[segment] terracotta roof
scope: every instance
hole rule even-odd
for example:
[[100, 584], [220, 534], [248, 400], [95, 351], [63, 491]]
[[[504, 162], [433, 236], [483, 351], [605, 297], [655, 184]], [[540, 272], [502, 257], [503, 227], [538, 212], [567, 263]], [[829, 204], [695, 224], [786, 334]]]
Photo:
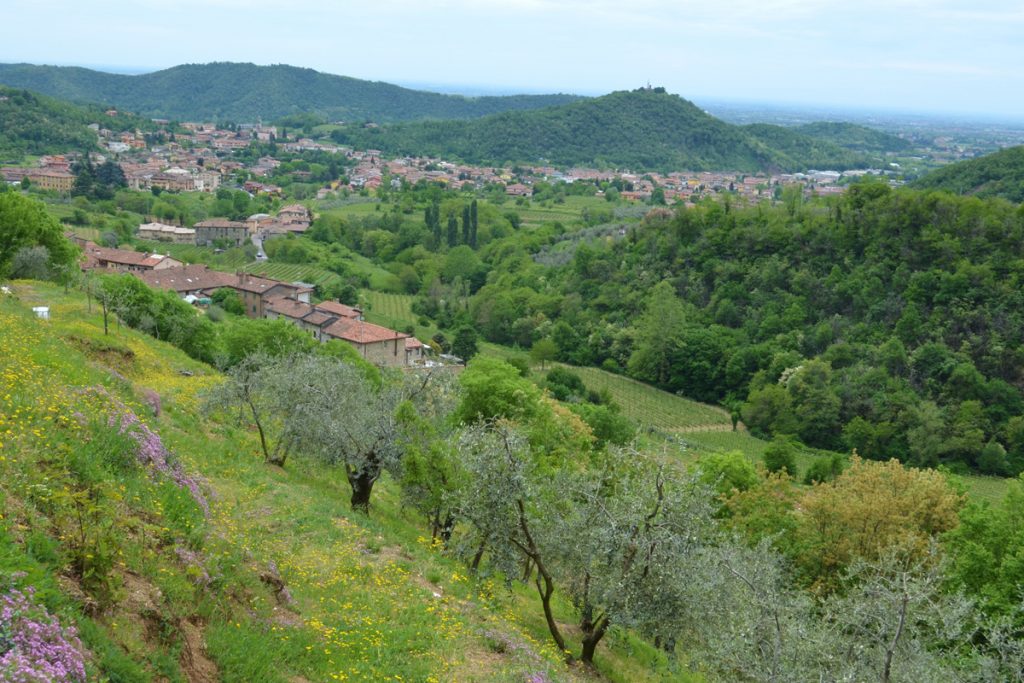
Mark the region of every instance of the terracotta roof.
[[408, 338], [408, 334], [400, 333], [378, 325], [348, 318], [341, 318], [324, 329], [325, 333], [333, 337], [357, 344], [367, 344]]
[[317, 310], [322, 311], [344, 318], [353, 318], [358, 319], [363, 314], [361, 309], [348, 306], [339, 302], [331, 301], [324, 301], [314, 305]]
[[[148, 267], [154, 267], [170, 257], [161, 255], [151, 255], [140, 262], [140, 265]], [[177, 263], [181, 263], [173, 259], [171, 260]]]
[[92, 243], [88, 243], [85, 248], [87, 254], [95, 256], [98, 260], [129, 265], [141, 265], [149, 258], [149, 254], [125, 250], [101, 247]]
[[303, 318], [303, 322], [320, 327], [329, 322], [338, 319], [334, 316], [320, 311], [315, 310]]
[[405, 347], [407, 350], [411, 350], [424, 347], [424, 344], [414, 337], [407, 337], [405, 341]]
[[152, 287], [181, 292], [187, 292], [232, 286], [237, 278], [234, 274], [211, 270], [206, 265], [191, 265], [137, 273], [137, 276]]
[[265, 305], [267, 309], [281, 315], [296, 319], [302, 319], [314, 312], [313, 308], [311, 305], [286, 297], [273, 297], [268, 300]]

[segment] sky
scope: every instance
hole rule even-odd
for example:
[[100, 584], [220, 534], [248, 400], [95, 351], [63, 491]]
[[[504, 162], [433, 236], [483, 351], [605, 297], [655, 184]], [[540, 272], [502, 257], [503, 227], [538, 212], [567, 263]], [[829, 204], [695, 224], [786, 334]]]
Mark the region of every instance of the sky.
[[228, 61], [295, 65], [359, 78], [477, 92], [567, 92], [591, 95], [652, 84], [691, 99], [808, 104], [873, 110], [967, 114], [987, 118], [1024, 119], [1024, 0], [571, 0], [222, 0], [4, 0], [5, 18], [0, 25], [0, 62], [75, 65], [127, 72], [156, 70], [184, 63]]

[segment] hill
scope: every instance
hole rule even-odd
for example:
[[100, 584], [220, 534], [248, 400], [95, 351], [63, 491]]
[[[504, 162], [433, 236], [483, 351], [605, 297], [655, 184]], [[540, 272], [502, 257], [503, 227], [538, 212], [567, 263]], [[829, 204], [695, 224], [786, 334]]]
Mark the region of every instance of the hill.
[[868, 157], [859, 150], [854, 151], [843, 147], [826, 138], [804, 135], [795, 129], [768, 124], [752, 124], [741, 127], [746, 133], [777, 153], [784, 166], [788, 169], [824, 168], [840, 170], [871, 165]]
[[854, 151], [869, 153], [902, 152], [912, 148], [912, 144], [908, 141], [893, 135], [859, 125], [845, 122], [818, 122], [797, 126], [793, 130], [807, 137], [828, 142]]
[[[231, 419], [212, 418], [202, 406], [203, 393], [222, 380], [218, 372], [165, 343], [121, 326], [104, 335], [98, 308], [79, 293], [39, 282], [20, 281], [12, 285], [17, 298], [0, 297], [0, 372], [6, 383], [0, 405], [0, 602], [32, 605], [21, 616], [48, 625], [47, 613], [78, 632], [53, 638], [54, 652], [70, 660], [79, 643], [88, 654], [85, 680], [295, 683], [299, 681], [465, 680], [470, 681], [690, 680], [685, 673], [671, 674], [653, 648], [624, 632], [597, 658], [598, 668], [610, 677], [566, 668], [550, 645], [528, 586], [501, 589], [494, 580], [471, 580], [463, 563], [443, 553], [425, 537], [423, 521], [402, 505], [396, 484], [382, 480], [371, 517], [349, 511], [343, 476], [331, 476], [297, 461], [282, 470], [263, 465], [256, 434]], [[32, 305], [50, 305], [51, 320], [43, 322], [30, 314]], [[569, 618], [571, 605], [556, 603], [558, 619]]]
[[[785, 149], [774, 146], [774, 142], [712, 117], [691, 102], [659, 89], [615, 92], [608, 95], [541, 110], [525, 112], [508, 112], [472, 121], [430, 121], [367, 129], [350, 127], [332, 134], [336, 140], [397, 154], [455, 156], [472, 163], [534, 162], [543, 161], [562, 165], [591, 164], [648, 169], [670, 169], [758, 171], [770, 169], [795, 170], [812, 166], [848, 166], [854, 158], [847, 151], [779, 129], [789, 142]], [[776, 128], [765, 127], [758, 132]]]
[[932, 172], [914, 182], [913, 186], [918, 188], [941, 190], [957, 194], [975, 195], [981, 197], [999, 197], [1015, 202], [1024, 202], [1024, 145], [1009, 148], [978, 158], [952, 164]]
[[0, 83], [76, 102], [103, 102], [147, 116], [181, 120], [224, 120], [241, 121], [270, 120], [293, 114], [312, 113], [329, 119], [387, 121], [435, 118], [454, 119], [473, 118], [509, 110], [530, 109], [562, 104], [578, 98], [571, 95], [533, 95], [466, 97], [417, 91], [385, 83], [368, 81], [285, 65], [261, 66], [245, 63], [184, 64], [152, 73], [137, 75], [112, 74], [78, 67], [61, 67], [24, 64], [0, 64]]
[[97, 134], [87, 127], [92, 123], [100, 123], [104, 127], [116, 130], [133, 129], [144, 122], [130, 117], [108, 117], [98, 107], [81, 107], [23, 90], [0, 86], [0, 162], [6, 161], [19, 162], [24, 155], [36, 155], [93, 149], [97, 146]]

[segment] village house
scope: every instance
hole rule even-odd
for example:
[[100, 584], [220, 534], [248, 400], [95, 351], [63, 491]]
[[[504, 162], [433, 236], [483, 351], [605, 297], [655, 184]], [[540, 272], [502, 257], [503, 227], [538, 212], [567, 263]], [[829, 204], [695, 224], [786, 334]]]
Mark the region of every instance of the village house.
[[250, 228], [247, 223], [218, 218], [199, 222], [194, 224], [195, 234], [195, 245], [200, 246], [213, 246], [217, 242], [232, 246], [240, 247], [249, 240]]
[[75, 176], [69, 172], [63, 170], [52, 168], [29, 168], [20, 170], [19, 182], [24, 178], [28, 178], [29, 182], [36, 187], [45, 190], [51, 190], [59, 192], [70, 192], [73, 187], [75, 180]]
[[304, 330], [309, 331], [314, 338], [324, 343], [330, 339], [324, 332], [324, 328], [341, 318], [357, 320], [362, 320], [362, 310], [336, 302], [327, 301], [312, 305], [305, 301], [287, 297], [268, 299], [264, 309], [264, 317], [271, 319], [283, 317]]
[[183, 266], [182, 262], [165, 255], [143, 253], [126, 250], [102, 247], [91, 242], [86, 241], [83, 246], [85, 259], [81, 266], [83, 270], [104, 270], [124, 273], [129, 272], [134, 273], [148, 271], [158, 271], [177, 268]]
[[155, 223], [140, 224], [138, 231], [138, 237], [141, 239], [163, 241], [179, 244], [194, 244], [196, 231], [191, 228]]
[[242, 272], [232, 274], [213, 270], [202, 264], [166, 269], [150, 273], [139, 273], [138, 277], [151, 287], [174, 291], [183, 297], [188, 295], [201, 296], [211, 296], [217, 289], [226, 288], [232, 289], [239, 295], [248, 317], [257, 318], [265, 317], [265, 307], [269, 301], [278, 298], [290, 297], [307, 305], [313, 288], [304, 285], [287, 283]]
[[150, 180], [150, 186], [161, 189], [171, 191], [192, 191], [196, 190], [195, 180], [191, 173], [184, 169], [174, 167], [159, 173], [154, 174]]
[[384, 327], [363, 321], [349, 318], [340, 318], [323, 329], [323, 334], [330, 338], [340, 339], [354, 346], [364, 359], [372, 363], [392, 367], [399, 367], [407, 365], [406, 341], [411, 335], [394, 331]]

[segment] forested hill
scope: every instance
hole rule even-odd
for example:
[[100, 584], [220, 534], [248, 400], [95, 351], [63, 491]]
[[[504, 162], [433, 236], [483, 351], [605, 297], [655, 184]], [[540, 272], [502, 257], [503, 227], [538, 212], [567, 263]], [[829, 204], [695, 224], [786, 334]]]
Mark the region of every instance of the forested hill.
[[792, 130], [808, 137], [829, 142], [853, 151], [868, 153], [903, 152], [912, 148], [912, 144], [908, 141], [894, 135], [863, 126], [845, 122], [823, 121], [796, 126]]
[[[434, 121], [400, 124], [379, 128], [347, 128], [333, 133], [336, 141], [398, 154], [454, 156], [472, 163], [537, 162], [543, 160], [557, 165], [591, 164], [646, 169], [731, 170], [743, 171], [799, 170], [811, 167], [845, 168], [865, 162], [861, 157], [841, 148], [776, 126], [760, 126], [753, 130], [731, 125], [707, 114], [691, 102], [658, 89], [624, 91], [548, 109], [525, 112], [509, 112], [473, 121]], [[783, 145], [775, 137], [786, 138]]]
[[226, 120], [239, 121], [270, 120], [295, 113], [312, 113], [329, 119], [391, 121], [431, 118], [457, 119], [472, 118], [509, 110], [530, 109], [562, 104], [578, 98], [571, 95], [535, 95], [491, 96], [472, 98], [413, 90], [393, 85], [322, 73], [309, 69], [284, 65], [262, 66], [245, 63], [184, 64], [157, 72], [138, 75], [113, 74], [81, 68], [12, 64], [0, 64], [0, 83], [78, 102], [103, 102], [148, 116], [182, 120]]
[[96, 123], [113, 130], [133, 130], [138, 126], [142, 126], [146, 123], [136, 118], [126, 116], [110, 117], [97, 107], [81, 107], [23, 90], [0, 86], [0, 162], [20, 162], [23, 156], [76, 151], [95, 148], [98, 140], [97, 134], [88, 128], [89, 124]]
[[978, 158], [953, 164], [937, 170], [917, 180], [913, 186], [926, 189], [937, 189], [959, 194], [975, 195], [981, 197], [1001, 197], [1014, 202], [1024, 202], [1024, 145], [1009, 148]]
[[676, 212], [654, 211], [622, 241], [579, 245], [570, 264], [553, 270], [537, 264], [528, 270], [511, 255], [507, 267], [499, 262], [471, 303], [476, 322], [489, 341], [511, 343], [529, 320], [546, 320], [563, 362], [606, 367], [694, 399], [740, 408], [747, 426], [761, 435], [794, 434], [809, 445], [931, 466], [941, 463], [991, 474], [1024, 472], [1024, 287], [1024, 211], [1005, 202], [891, 188], [882, 183], [857, 183], [843, 197], [801, 206], [799, 195], [777, 207], [736, 207], [711, 202]]

